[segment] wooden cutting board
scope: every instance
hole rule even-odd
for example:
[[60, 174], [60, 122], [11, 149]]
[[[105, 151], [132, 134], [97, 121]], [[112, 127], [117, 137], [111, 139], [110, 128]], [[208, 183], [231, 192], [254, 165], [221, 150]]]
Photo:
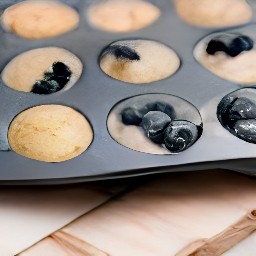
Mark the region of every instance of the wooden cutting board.
[[[215, 170], [185, 173], [172, 173], [148, 177], [144, 183], [130, 191], [112, 200], [100, 207], [83, 216], [20, 255], [25, 256], [42, 256], [47, 249], [47, 256], [89, 255], [104, 256], [108, 255], [117, 256], [174, 256], [187, 245], [199, 239], [212, 237], [222, 231], [240, 218], [250, 210], [256, 208], [256, 179], [228, 171]], [[256, 256], [256, 234], [252, 232], [250, 236], [222, 255], [229, 256]]]

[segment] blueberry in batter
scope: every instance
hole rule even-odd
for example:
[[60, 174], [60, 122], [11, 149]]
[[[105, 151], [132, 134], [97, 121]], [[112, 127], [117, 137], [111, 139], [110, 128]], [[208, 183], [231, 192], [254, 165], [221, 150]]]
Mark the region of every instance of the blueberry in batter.
[[206, 51], [209, 55], [214, 55], [218, 52], [224, 52], [231, 57], [235, 57], [244, 51], [248, 51], [252, 49], [254, 44], [253, 40], [250, 37], [238, 34], [227, 33], [222, 35], [214, 37], [215, 38], [211, 39], [207, 46]]
[[177, 153], [185, 150], [188, 148], [197, 140], [198, 136], [198, 129], [196, 125], [188, 121], [178, 120], [173, 120], [166, 129], [164, 136], [164, 143], [167, 149], [174, 153]]
[[248, 93], [244, 88], [247, 94], [246, 96], [242, 95], [243, 90], [239, 90], [224, 97], [219, 104], [217, 108], [217, 116], [220, 122], [223, 126], [225, 128], [237, 137], [250, 143], [256, 143], [256, 101], [251, 98], [252, 92], [250, 92], [250, 97]]
[[127, 46], [119, 45], [111, 45], [107, 47], [103, 53], [103, 55], [108, 54], [114, 55], [117, 59], [126, 59], [132, 61], [139, 61], [140, 59], [140, 57], [136, 51]]
[[164, 113], [170, 117], [172, 119], [174, 118], [175, 114], [173, 107], [166, 103], [162, 102], [152, 102], [154, 103], [149, 103], [142, 107], [140, 107], [140, 108], [135, 105], [131, 107], [129, 107], [123, 110], [121, 114], [122, 118], [122, 122], [127, 125], [136, 125], [138, 126], [142, 121], [143, 116], [147, 114], [150, 111], [159, 111]]
[[38, 94], [49, 94], [54, 93], [63, 89], [65, 85], [69, 82], [72, 73], [71, 72], [68, 66], [61, 62], [57, 62], [53, 63], [52, 68], [53, 72], [45, 72], [43, 80], [38, 81], [35, 83], [31, 92]]
[[175, 112], [172, 106], [164, 102], [152, 102], [154, 103], [149, 103], [139, 108], [135, 106], [125, 108], [121, 113], [122, 122], [126, 125], [131, 125], [140, 126], [144, 131], [145, 135], [153, 142], [157, 144], [162, 144], [166, 148], [172, 152], [177, 153], [187, 149], [198, 139], [201, 134], [200, 130], [194, 123], [184, 120], [179, 120], [175, 119]]
[[256, 119], [247, 119], [245, 120], [239, 120], [235, 123], [234, 128], [234, 130], [237, 136], [238, 137], [248, 142], [252, 143], [256, 143]]
[[163, 143], [163, 140], [164, 132], [166, 128], [169, 124], [171, 122], [171, 118], [166, 114], [160, 111], [150, 111], [144, 116], [140, 125], [144, 130], [147, 137], [156, 143]]

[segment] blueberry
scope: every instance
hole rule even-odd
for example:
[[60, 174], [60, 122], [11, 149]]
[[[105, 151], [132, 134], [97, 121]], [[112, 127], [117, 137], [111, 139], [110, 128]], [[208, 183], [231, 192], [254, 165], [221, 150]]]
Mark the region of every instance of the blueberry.
[[61, 88], [57, 82], [53, 80], [48, 81], [40, 80], [42, 81], [38, 81], [35, 83], [31, 92], [38, 94], [50, 94], [59, 91]]
[[213, 39], [209, 42], [207, 46], [206, 51], [209, 55], [213, 55], [217, 52], [223, 52], [227, 53], [228, 52], [228, 48], [226, 44], [219, 39], [218, 38], [214, 38], [216, 39]]
[[151, 102], [153, 103], [148, 103], [143, 106], [139, 107], [135, 105], [131, 107], [129, 107], [123, 110], [121, 114], [122, 118], [122, 122], [127, 125], [138, 125], [141, 123], [143, 116], [149, 112], [150, 111], [158, 111], [162, 112], [166, 114], [172, 119], [174, 118], [175, 114], [173, 107], [166, 103], [158, 102]]
[[173, 121], [172, 121], [166, 129], [164, 135], [164, 143], [167, 149], [174, 153], [177, 153], [185, 150], [188, 148], [197, 140], [198, 136], [198, 129], [196, 125], [188, 121], [177, 120]]
[[256, 143], [256, 120], [254, 119], [248, 119], [246, 120], [238, 120], [234, 126], [234, 130], [238, 138], [239, 137], [241, 139], [251, 143]]
[[139, 111], [140, 110], [130, 107], [125, 109], [124, 109], [121, 114], [122, 120], [123, 123], [127, 125], [139, 125], [141, 122], [144, 115], [144, 113]]
[[45, 81], [54, 80], [54, 73], [50, 72], [45, 72], [44, 75], [44, 79], [43, 80]]
[[142, 108], [146, 110], [144, 111], [147, 111], [145, 114], [149, 112], [150, 111], [156, 111], [156, 103], [154, 102], [150, 102], [152, 103], [148, 103]]
[[64, 87], [68, 82], [70, 80], [71, 74], [72, 74], [70, 70], [64, 63], [60, 62], [56, 62], [52, 64], [53, 74], [54, 77], [52, 79], [58, 82], [59, 84], [60, 85]]
[[222, 100], [218, 107], [217, 111], [219, 118], [223, 125], [227, 126], [232, 129], [236, 122], [237, 121], [243, 119], [252, 119], [256, 118], [256, 106], [255, 102], [254, 102], [249, 99], [245, 97], [241, 97], [227, 96]]
[[136, 125], [138, 126], [141, 122], [144, 115], [151, 111], [155, 109], [155, 104], [149, 103], [141, 107], [136, 106], [136, 105], [132, 107], [129, 107], [123, 110], [121, 114], [122, 118], [122, 122], [127, 125]]
[[103, 52], [102, 56], [107, 55], [105, 54], [110, 54], [114, 55], [117, 59], [127, 59], [133, 61], [139, 61], [140, 59], [140, 57], [136, 51], [127, 46], [119, 45], [110, 45], [112, 46], [108, 46]]
[[71, 75], [71, 71], [70, 70], [64, 63], [60, 62], [54, 62], [52, 66], [53, 72], [56, 75], [69, 76]]
[[166, 114], [162, 112], [158, 111], [150, 111], [144, 116], [140, 125], [144, 130], [148, 138], [150, 138], [153, 142], [158, 143], [163, 143], [163, 135], [166, 128], [169, 124], [171, 122], [171, 118]]
[[54, 62], [52, 66], [53, 72], [45, 72], [44, 75], [44, 79], [36, 82], [33, 87], [31, 92], [38, 94], [49, 94], [54, 93], [61, 90], [67, 84], [70, 79], [71, 75], [72, 74], [70, 70], [64, 63], [60, 62]]
[[231, 42], [229, 46], [229, 52], [228, 54], [232, 57], [234, 57], [238, 55], [243, 51], [248, 51], [252, 49], [254, 44], [253, 40], [250, 38], [246, 36], [239, 36], [235, 38], [231, 41]]
[[224, 52], [228, 55], [232, 57], [234, 57], [238, 55], [242, 52], [244, 51], [248, 51], [252, 49], [254, 44], [253, 40], [250, 37], [238, 34], [233, 34], [229, 33], [231, 34], [225, 34], [214, 37], [216, 38], [211, 39], [207, 46], [206, 51], [208, 54], [213, 55], [217, 52]]
[[155, 105], [155, 111], [160, 111], [166, 114], [172, 119], [176, 118], [175, 117], [175, 112], [172, 106], [166, 103], [162, 102], [156, 102]]

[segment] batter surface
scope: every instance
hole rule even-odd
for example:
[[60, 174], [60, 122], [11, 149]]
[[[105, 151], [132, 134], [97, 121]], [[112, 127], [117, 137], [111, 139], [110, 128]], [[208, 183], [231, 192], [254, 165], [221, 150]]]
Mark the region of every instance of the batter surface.
[[33, 159], [46, 162], [59, 162], [68, 160], [78, 156], [88, 148], [93, 139], [93, 132], [91, 126], [84, 116], [72, 108], [60, 105], [43, 105], [31, 108], [22, 112], [14, 118], [9, 128], [8, 137], [10, 146], [13, 151], [23, 156]]

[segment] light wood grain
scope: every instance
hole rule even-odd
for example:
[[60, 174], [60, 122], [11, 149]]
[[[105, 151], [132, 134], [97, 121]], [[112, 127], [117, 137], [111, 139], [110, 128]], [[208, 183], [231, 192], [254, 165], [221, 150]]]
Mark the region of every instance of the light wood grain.
[[[103, 204], [111, 198], [122, 192], [129, 185], [128, 181], [113, 181], [109, 182], [99, 182], [95, 183], [60, 186], [34, 187], [8, 187], [0, 189], [0, 256], [12, 256], [26, 249], [57, 230], [61, 228], [80, 216]], [[49, 249], [46, 251], [58, 251], [57, 256], [61, 249], [51, 239], [47, 239], [46, 246]], [[41, 249], [44, 242], [36, 245]], [[42, 255], [45, 255], [44, 250], [42, 250]], [[41, 255], [37, 251], [36, 256]]]
[[[210, 239], [229, 227], [239, 219], [247, 212], [256, 206], [256, 180], [252, 178], [231, 172], [214, 170], [191, 173], [167, 174], [150, 177], [143, 185], [112, 200], [103, 206], [83, 216], [61, 230], [62, 231], [85, 242], [101, 252], [114, 256], [129, 256], [133, 255], [146, 256], [173, 256], [192, 242], [199, 241], [199, 246], [204, 244], [202, 239]], [[241, 256], [245, 250], [247, 256], [256, 256], [255, 245], [256, 237], [254, 233], [230, 250], [222, 255], [229, 256]], [[34, 250], [34, 254], [24, 254], [21, 256], [39, 256]], [[42, 249], [43, 242], [39, 245], [32, 248]], [[62, 256], [60, 253], [52, 256]]]
[[69, 250], [72, 255], [77, 256], [108, 256], [108, 254], [96, 248], [92, 245], [82, 240], [64, 232], [65, 231], [58, 231], [51, 235], [52, 238], [60, 244], [63, 248], [63, 250]]
[[218, 171], [211, 172], [187, 173], [160, 175], [158, 178], [155, 177], [144, 185], [117, 199], [110, 202], [103, 207], [81, 218], [64, 229], [64, 231], [90, 243], [113, 256], [128, 256], [132, 255], [149, 256], [166, 256], [174, 255], [188, 244], [196, 240], [206, 238], [210, 238], [219, 233], [236, 221], [248, 211], [256, 206], [256, 183], [254, 179], [234, 173]]
[[199, 240], [192, 243], [187, 246], [181, 251], [174, 256], [219, 256], [230, 249], [249, 236], [252, 232], [256, 230], [256, 210], [253, 210], [247, 214], [237, 222], [228, 227], [220, 233], [212, 237], [213, 238]]

